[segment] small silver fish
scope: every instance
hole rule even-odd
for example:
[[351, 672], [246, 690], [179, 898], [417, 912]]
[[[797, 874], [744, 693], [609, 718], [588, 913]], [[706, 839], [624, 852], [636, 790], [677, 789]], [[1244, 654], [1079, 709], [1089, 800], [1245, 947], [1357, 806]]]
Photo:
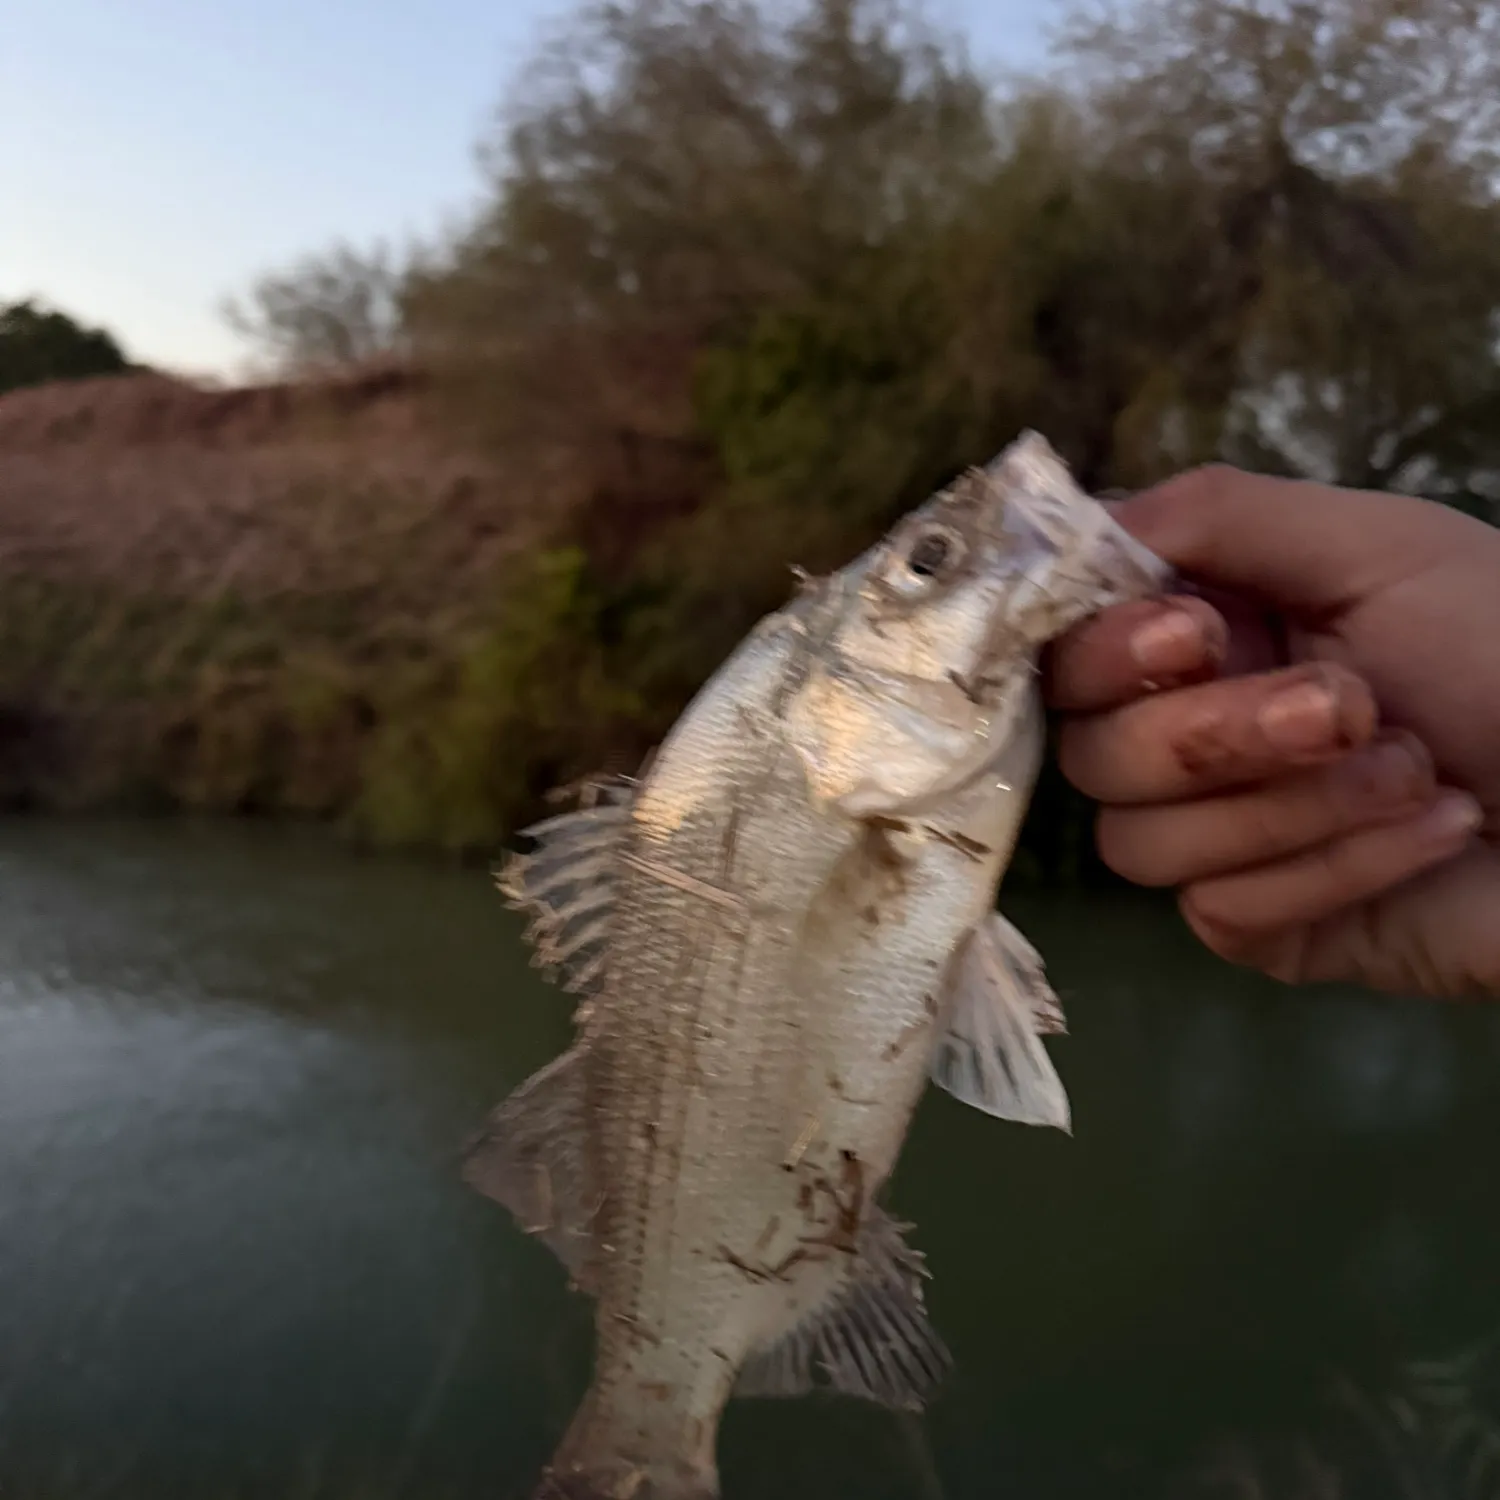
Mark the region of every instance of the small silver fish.
[[551, 1500], [709, 1500], [718, 1494], [715, 1434], [731, 1394], [794, 1395], [822, 1386], [896, 1407], [919, 1408], [949, 1363], [923, 1308], [922, 1260], [878, 1202], [927, 1081], [998, 1118], [1070, 1129], [1068, 1098], [1040, 1039], [1065, 1027], [1036, 951], [993, 908], [1040, 764], [1044, 733], [1035, 657], [1044, 643], [1104, 604], [1159, 592], [1169, 571], [1082, 493], [1042, 437], [1027, 433], [984, 470], [973, 470], [902, 520], [881, 543], [829, 578], [805, 581], [791, 604], [756, 627], [683, 713], [640, 780], [605, 784], [582, 806], [528, 830], [538, 843], [503, 869], [500, 886], [528, 916], [537, 959], [582, 996], [574, 1045], [499, 1106], [466, 1157], [465, 1177], [548, 1243], [597, 1305], [594, 1380], [536, 1495]]

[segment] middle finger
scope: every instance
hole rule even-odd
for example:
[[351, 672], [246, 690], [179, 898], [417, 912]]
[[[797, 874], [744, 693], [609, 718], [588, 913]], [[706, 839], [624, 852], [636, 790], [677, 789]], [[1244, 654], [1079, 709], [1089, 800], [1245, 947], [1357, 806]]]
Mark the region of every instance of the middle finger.
[[1360, 677], [1335, 663], [1317, 662], [1252, 676], [1218, 680], [1146, 697], [1108, 713], [1080, 717], [1064, 724], [1059, 739], [1059, 760], [1064, 774], [1084, 794], [1104, 803], [1126, 804], [1176, 800], [1258, 781], [1293, 767], [1324, 764], [1371, 740], [1379, 718], [1372, 692]]
[[1431, 758], [1414, 736], [1398, 732], [1328, 766], [1293, 772], [1250, 788], [1178, 803], [1103, 808], [1096, 833], [1100, 855], [1107, 866], [1133, 883], [1149, 886], [1174, 886], [1287, 857], [1366, 827], [1411, 816], [1438, 795]]

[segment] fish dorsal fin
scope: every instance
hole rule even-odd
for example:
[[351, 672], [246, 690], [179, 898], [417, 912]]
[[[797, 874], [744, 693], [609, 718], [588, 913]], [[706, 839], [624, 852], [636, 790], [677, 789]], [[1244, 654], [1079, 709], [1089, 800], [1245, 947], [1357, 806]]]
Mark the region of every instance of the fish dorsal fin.
[[576, 1046], [533, 1075], [491, 1113], [484, 1128], [465, 1150], [463, 1176], [472, 1188], [506, 1206], [526, 1231], [535, 1235], [557, 1254], [580, 1290], [593, 1291], [594, 1218], [600, 1202], [589, 1152], [583, 1050]]
[[620, 848], [630, 829], [635, 783], [620, 778], [590, 787], [583, 806], [535, 824], [521, 832], [537, 842], [530, 852], [509, 857], [496, 881], [510, 906], [531, 918], [526, 935], [534, 950], [534, 963], [551, 971], [569, 993], [589, 994], [597, 989], [605, 970]]
[[921, 1285], [925, 1273], [921, 1256], [905, 1243], [902, 1228], [877, 1207], [871, 1208], [862, 1229], [851, 1275], [828, 1302], [775, 1344], [755, 1354], [742, 1370], [734, 1392], [739, 1396], [798, 1396], [823, 1387], [899, 1409], [919, 1410], [947, 1372], [951, 1359], [925, 1314]]
[[1000, 1119], [1072, 1130], [1067, 1093], [1040, 1038], [1066, 1031], [1061, 1005], [1046, 979], [1039, 956], [1027, 940], [997, 912], [992, 914], [968, 935], [954, 962], [944, 1000], [944, 1027], [934, 1049], [931, 1080], [958, 1099]]

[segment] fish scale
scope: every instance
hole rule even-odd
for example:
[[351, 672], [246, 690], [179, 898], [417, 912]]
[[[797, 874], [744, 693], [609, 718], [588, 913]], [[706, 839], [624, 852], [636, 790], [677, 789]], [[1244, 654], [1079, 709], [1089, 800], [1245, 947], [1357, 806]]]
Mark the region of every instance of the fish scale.
[[905, 517], [881, 543], [826, 580], [806, 580], [792, 603], [757, 627], [685, 710], [637, 783], [607, 785], [590, 804], [536, 828], [537, 848], [507, 865], [501, 887], [529, 917], [539, 957], [582, 999], [574, 1046], [498, 1108], [467, 1154], [466, 1177], [554, 1247], [596, 1306], [595, 1377], [537, 1492], [551, 1500], [710, 1500], [719, 1493], [714, 1449], [721, 1412], [732, 1395], [797, 1395], [821, 1386], [895, 1407], [920, 1408], [942, 1376], [948, 1358], [923, 1309], [924, 1264], [879, 1201], [928, 1081], [1000, 1119], [1070, 1129], [1068, 1100], [1041, 1039], [1063, 1030], [1061, 1010], [1031, 946], [992, 909], [1041, 760], [1043, 720], [1034, 662], [1043, 642], [1104, 604], [1159, 591], [1168, 571], [1075, 487], [1060, 461], [1034, 433]]

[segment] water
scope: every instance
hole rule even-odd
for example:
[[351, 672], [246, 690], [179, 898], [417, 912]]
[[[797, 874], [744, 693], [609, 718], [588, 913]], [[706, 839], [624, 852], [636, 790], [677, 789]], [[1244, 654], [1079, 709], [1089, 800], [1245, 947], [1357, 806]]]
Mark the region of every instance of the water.
[[[357, 859], [316, 837], [255, 828], [34, 822], [0, 824], [0, 1493], [53, 1500], [181, 1497], [522, 1497], [577, 1397], [588, 1368], [588, 1316], [547, 1254], [456, 1180], [457, 1149], [490, 1104], [566, 1042], [568, 1006], [529, 971], [516, 929], [481, 874]], [[1075, 1139], [1004, 1125], [929, 1096], [893, 1191], [935, 1273], [928, 1301], [957, 1358], [957, 1374], [924, 1420], [906, 1420], [838, 1399], [737, 1404], [721, 1443], [727, 1500], [967, 1500], [971, 1497], [1451, 1495], [1489, 1493], [1462, 1442], [1444, 1457], [1440, 1419], [1387, 1403], [1403, 1360], [1456, 1357], [1499, 1329], [1500, 1011], [1277, 989], [1220, 966], [1192, 946], [1170, 911], [1146, 902], [1037, 898], [1007, 904], [1046, 956], [1074, 1026], [1055, 1051], [1074, 1099]], [[1449, 1410], [1471, 1416], [1467, 1388], [1453, 1388]]]

